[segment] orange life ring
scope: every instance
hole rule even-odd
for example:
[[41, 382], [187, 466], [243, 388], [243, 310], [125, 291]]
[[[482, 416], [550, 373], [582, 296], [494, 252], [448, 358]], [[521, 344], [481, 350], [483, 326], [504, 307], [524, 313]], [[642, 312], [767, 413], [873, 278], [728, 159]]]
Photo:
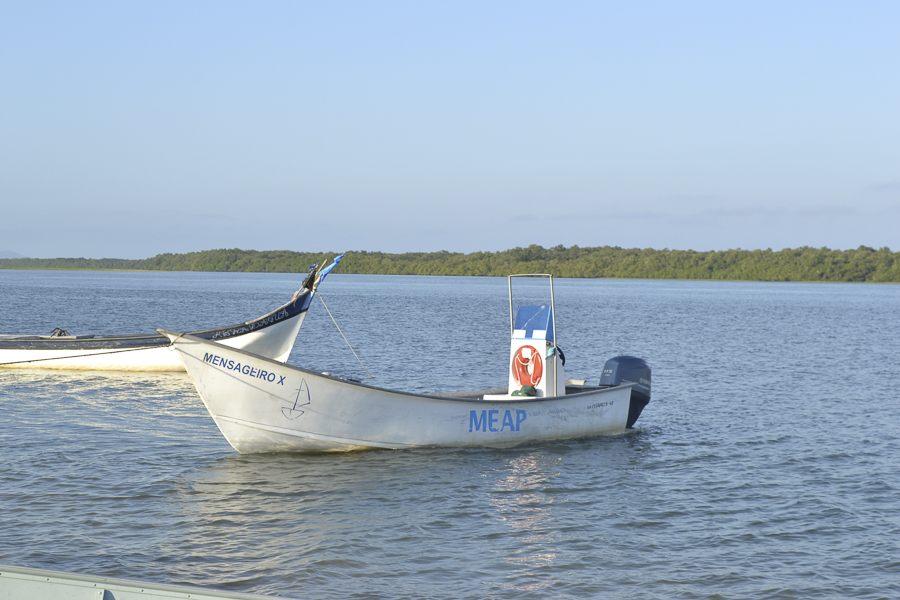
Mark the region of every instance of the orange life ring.
[[[543, 360], [540, 354], [533, 346], [526, 345], [520, 347], [516, 352], [513, 358], [512, 365], [512, 374], [520, 386], [529, 385], [534, 387], [540, 383], [543, 373]], [[524, 356], [524, 350], [530, 350], [530, 359]]]

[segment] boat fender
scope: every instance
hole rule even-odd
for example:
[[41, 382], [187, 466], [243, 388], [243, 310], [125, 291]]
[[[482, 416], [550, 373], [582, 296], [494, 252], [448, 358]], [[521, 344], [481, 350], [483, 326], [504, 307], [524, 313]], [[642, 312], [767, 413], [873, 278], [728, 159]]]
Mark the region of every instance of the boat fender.
[[517, 350], [512, 361], [512, 369], [513, 375], [517, 383], [521, 386], [535, 386], [541, 381], [543, 374], [543, 360], [540, 355], [534, 347], [529, 345], [524, 345]]

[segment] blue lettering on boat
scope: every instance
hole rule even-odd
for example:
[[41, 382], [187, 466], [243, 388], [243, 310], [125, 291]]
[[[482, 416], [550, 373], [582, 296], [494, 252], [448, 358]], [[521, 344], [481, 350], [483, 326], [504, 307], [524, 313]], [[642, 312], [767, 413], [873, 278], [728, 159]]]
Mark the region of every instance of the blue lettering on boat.
[[[291, 313], [284, 308], [276, 313], [271, 314], [256, 321], [222, 331], [217, 332], [209, 339], [216, 340], [222, 338], [227, 338], [247, 333], [262, 328], [266, 327], [291, 316]], [[305, 302], [307, 305], [312, 296], [307, 296]]]
[[500, 412], [499, 410], [488, 410], [488, 430], [492, 432], [499, 431], [495, 428], [495, 424], [497, 420], [496, 414]]
[[203, 362], [209, 363], [213, 365], [222, 367], [228, 370], [237, 371], [245, 375], [249, 375], [251, 378], [262, 379], [269, 382], [275, 382], [276, 375], [280, 380], [276, 383], [283, 386], [287, 376], [279, 376], [272, 372], [241, 364], [210, 353], [204, 353]]
[[472, 432], [474, 426], [474, 431], [486, 430], [486, 411], [481, 411], [480, 418], [475, 410], [471, 410], [470, 413], [470, 423], [469, 432]]
[[[469, 432], [477, 431], [492, 432], [503, 432], [507, 428], [511, 431], [519, 431], [522, 423], [527, 419], [527, 414], [525, 410], [515, 410], [515, 420], [513, 417], [513, 411], [505, 409], [502, 420], [498, 417], [500, 410], [484, 410], [480, 411], [470, 410]], [[499, 419], [501, 423], [500, 429], [495, 428]]]

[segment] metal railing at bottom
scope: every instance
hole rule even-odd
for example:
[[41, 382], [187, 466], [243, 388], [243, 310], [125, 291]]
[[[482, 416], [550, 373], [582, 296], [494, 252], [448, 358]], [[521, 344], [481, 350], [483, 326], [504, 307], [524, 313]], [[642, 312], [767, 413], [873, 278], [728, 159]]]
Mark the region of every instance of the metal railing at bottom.
[[89, 576], [55, 571], [0, 565], [0, 600], [168, 600], [175, 599], [208, 600], [271, 600], [271, 597], [201, 588], [133, 581], [94, 576]]

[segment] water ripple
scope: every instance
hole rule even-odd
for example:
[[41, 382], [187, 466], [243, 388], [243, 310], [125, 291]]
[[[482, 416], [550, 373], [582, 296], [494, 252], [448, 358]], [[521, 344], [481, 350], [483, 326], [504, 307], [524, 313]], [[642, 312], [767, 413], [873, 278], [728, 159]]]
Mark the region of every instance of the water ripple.
[[[184, 374], [124, 374], [0, 371], [0, 562], [26, 566], [303, 598], [882, 598], [899, 597], [900, 477], [894, 463], [900, 452], [900, 408], [894, 400], [900, 371], [900, 288], [893, 286], [560, 280], [557, 284], [560, 342], [566, 351], [570, 376], [595, 378], [605, 359], [620, 352], [645, 356], [654, 368], [654, 398], [633, 434], [494, 450], [367, 451], [337, 456], [236, 455], [223, 440]], [[427, 391], [496, 387], [508, 360], [505, 279], [345, 276], [335, 275], [327, 283], [328, 305], [380, 386]], [[151, 331], [160, 325], [189, 328], [241, 321], [269, 310], [299, 284], [289, 275], [0, 272], [0, 333], [42, 331], [57, 326], [99, 333]], [[290, 362], [359, 378], [366, 376], [320, 307], [312, 308]], [[71, 299], [55, 314], [24, 318], [48, 290]], [[146, 312], [123, 310], [138, 296], [152, 300]]]

